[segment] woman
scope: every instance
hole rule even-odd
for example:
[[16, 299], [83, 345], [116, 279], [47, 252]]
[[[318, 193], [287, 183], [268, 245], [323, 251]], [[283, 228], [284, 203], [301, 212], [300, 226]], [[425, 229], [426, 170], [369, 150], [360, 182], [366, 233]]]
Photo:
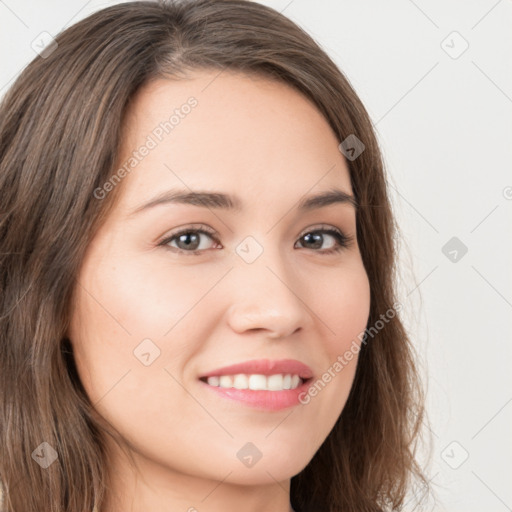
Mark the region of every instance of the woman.
[[2, 286], [0, 343], [1, 411], [0, 478], [4, 511], [210, 511], [361, 511], [400, 510], [413, 478], [429, 487], [414, 455], [423, 416], [423, 399], [411, 346], [398, 315], [401, 306], [394, 293], [394, 225], [387, 195], [382, 161], [370, 119], [347, 80], [321, 48], [294, 23], [270, 8], [241, 0], [200, 0], [184, 2], [132, 2], [106, 8], [62, 32], [51, 47], [27, 67], [2, 101], [0, 121], [1, 272]]

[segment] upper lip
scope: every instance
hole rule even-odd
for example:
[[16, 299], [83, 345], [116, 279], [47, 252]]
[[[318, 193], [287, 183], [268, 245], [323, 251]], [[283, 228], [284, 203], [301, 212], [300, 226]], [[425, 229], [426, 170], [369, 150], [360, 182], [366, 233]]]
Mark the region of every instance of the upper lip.
[[285, 374], [297, 375], [304, 380], [311, 378], [313, 373], [310, 367], [300, 361], [291, 359], [272, 360], [266, 359], [260, 359], [258, 360], [252, 360], [227, 366], [213, 370], [201, 376], [201, 378], [205, 378], [214, 376], [244, 374], [258, 374], [262, 375]]

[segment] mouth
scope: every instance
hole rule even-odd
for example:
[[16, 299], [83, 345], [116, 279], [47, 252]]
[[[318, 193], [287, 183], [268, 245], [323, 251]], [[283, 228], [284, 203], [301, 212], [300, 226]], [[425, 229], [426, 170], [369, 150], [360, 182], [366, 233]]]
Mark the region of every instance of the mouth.
[[254, 374], [240, 374], [231, 375], [224, 375], [205, 377], [199, 379], [210, 386], [226, 389], [253, 390], [279, 391], [296, 389], [311, 379], [304, 379], [296, 374], [274, 374], [270, 375]]
[[301, 395], [306, 392], [313, 379], [313, 372], [307, 365], [295, 360], [254, 360], [214, 370], [198, 378], [208, 391], [213, 391], [218, 396], [239, 402], [240, 405], [268, 411], [274, 411], [299, 405], [301, 401]]

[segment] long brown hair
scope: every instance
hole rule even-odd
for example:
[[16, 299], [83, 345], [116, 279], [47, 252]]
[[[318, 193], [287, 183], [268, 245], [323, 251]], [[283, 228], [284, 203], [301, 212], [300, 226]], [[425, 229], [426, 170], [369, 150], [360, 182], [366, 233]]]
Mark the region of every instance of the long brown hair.
[[[359, 157], [348, 160], [353, 191], [359, 205], [357, 213], [357, 238], [371, 287], [370, 328], [396, 303], [395, 288], [396, 270], [395, 225], [387, 194], [383, 162], [370, 118], [347, 79], [314, 40], [290, 20], [269, 7], [242, 0], [201, 0], [193, 1], [130, 2], [103, 9], [62, 32], [47, 53], [34, 59], [23, 71], [0, 104], [0, 411], [0, 482], [4, 497], [2, 512], [82, 512], [96, 507], [100, 510], [105, 496], [107, 465], [104, 436], [110, 435], [94, 416], [94, 409], [78, 378], [66, 333], [78, 274], [86, 248], [118, 196], [121, 186], [116, 187], [103, 201], [93, 192], [107, 182], [116, 170], [123, 117], [129, 101], [141, 86], [158, 77], [181, 78], [188, 70], [213, 69], [252, 73], [289, 84], [314, 102], [341, 141], [354, 134], [366, 147]], [[291, 502], [298, 511], [356, 512], [401, 509], [413, 480], [426, 490], [430, 487], [415, 456], [424, 416], [424, 397], [414, 350], [397, 314], [373, 338], [362, 343], [354, 382], [347, 403], [332, 431], [307, 467], [291, 480]], [[52, 454], [52, 448], [59, 458], [44, 470], [34, 460], [43, 453]]]

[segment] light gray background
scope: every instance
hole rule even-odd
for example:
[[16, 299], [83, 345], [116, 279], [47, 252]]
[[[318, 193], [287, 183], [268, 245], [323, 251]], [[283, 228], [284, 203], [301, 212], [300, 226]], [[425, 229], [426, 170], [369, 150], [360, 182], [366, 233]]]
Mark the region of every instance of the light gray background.
[[[283, 12], [309, 32], [327, 50], [352, 83], [372, 116], [384, 154], [394, 207], [403, 235], [400, 245], [402, 279], [400, 286], [406, 321], [416, 347], [428, 389], [428, 404], [433, 456], [427, 470], [437, 494], [437, 501], [431, 500], [430, 510], [457, 512], [504, 512], [512, 509], [512, 405], [511, 366], [512, 258], [512, 0], [451, 1], [401, 0], [343, 1], [268, 0], [261, 2]], [[74, 0], [0, 0], [0, 96], [4, 93], [22, 68], [36, 55], [31, 46], [43, 31], [53, 35], [94, 11], [117, 2]], [[454, 236], [469, 249], [464, 256], [457, 246], [442, 248]]]

